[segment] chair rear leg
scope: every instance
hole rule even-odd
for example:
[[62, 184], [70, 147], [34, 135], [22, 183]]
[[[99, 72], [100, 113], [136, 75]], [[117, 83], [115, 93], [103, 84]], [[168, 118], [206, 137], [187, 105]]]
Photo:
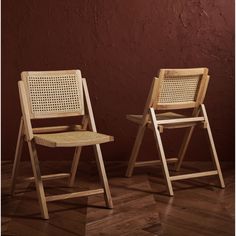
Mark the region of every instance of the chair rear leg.
[[33, 141], [28, 141], [28, 145], [29, 149], [31, 162], [34, 176], [35, 180], [35, 183], [38, 197], [41, 213], [43, 219], [49, 219], [48, 211], [46, 201], [43, 184], [42, 181], [39, 165], [35, 144]]
[[164, 175], [168, 190], [169, 195], [172, 196], [174, 195], [172, 185], [170, 178], [169, 172], [166, 159], [162, 142], [159, 130], [157, 126], [156, 117], [155, 113], [153, 108], [150, 108], [151, 117], [153, 130], [154, 135], [156, 142], [157, 149], [158, 149], [160, 153], [160, 157], [162, 165], [162, 168]]
[[[78, 165], [82, 149], [82, 145], [81, 147], [76, 147], [72, 163], [70, 174], [69, 180], [68, 184], [70, 188], [71, 187], [74, 185], [76, 173], [78, 168]], [[82, 121], [82, 129], [86, 130], [88, 125], [89, 120], [88, 116], [84, 115]]]
[[23, 119], [21, 118], [19, 130], [17, 142], [15, 153], [13, 168], [12, 172], [11, 181], [11, 186], [10, 193], [13, 197], [14, 194], [16, 182], [17, 175], [19, 167], [21, 157], [22, 153], [22, 149], [24, 141], [23, 123]]
[[211, 130], [208, 118], [205, 107], [202, 103], [202, 111], [207, 124], [207, 132], [210, 144], [210, 147], [213, 160], [215, 166], [217, 170], [220, 182], [221, 188], [225, 188], [225, 185], [221, 169], [218, 157], [215, 146]]
[[99, 144], [95, 144], [97, 145], [94, 145], [94, 149], [96, 158], [96, 161], [100, 178], [101, 181], [104, 189], [104, 195], [107, 208], [113, 208], [113, 204], [112, 200], [109, 186], [105, 169], [103, 160], [102, 155], [101, 149]]
[[143, 138], [146, 127], [147, 126], [140, 126], [138, 130], [138, 131], [135, 141], [130, 158], [128, 163], [128, 167], [126, 171], [126, 177], [131, 177], [132, 175], [135, 164], [140, 148]]
[[79, 161], [82, 149], [82, 147], [76, 147], [73, 160], [72, 163], [70, 174], [69, 182], [68, 186], [69, 184], [69, 187], [72, 187], [74, 185], [76, 173], [77, 171]]
[[178, 160], [176, 164], [176, 168], [175, 166], [176, 171], [179, 171], [181, 166], [187, 150], [190, 140], [191, 139], [194, 128], [194, 126], [187, 128], [187, 130], [184, 137], [183, 141], [180, 148], [178, 156]]

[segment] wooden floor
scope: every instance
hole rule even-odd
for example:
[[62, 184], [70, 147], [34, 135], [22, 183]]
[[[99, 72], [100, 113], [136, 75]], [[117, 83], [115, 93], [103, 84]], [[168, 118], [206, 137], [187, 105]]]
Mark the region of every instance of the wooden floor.
[[[67, 200], [48, 203], [50, 220], [41, 220], [38, 203], [33, 183], [24, 183], [17, 185], [17, 195], [13, 198], [9, 196], [9, 183], [12, 165], [8, 163], [2, 163], [2, 235], [37, 236], [53, 235], [60, 236], [86, 235], [91, 236], [105, 235], [112, 236], [123, 236], [127, 235], [146, 236], [160, 235], [165, 236], [227, 236], [234, 235], [234, 164], [228, 163], [222, 164], [227, 189], [223, 190], [217, 187], [218, 181], [216, 177], [208, 177], [174, 182], [174, 197], [167, 196], [162, 174], [160, 167], [148, 167], [136, 169], [132, 178], [124, 178], [125, 165], [120, 163], [111, 163], [106, 166], [114, 204], [114, 210], [105, 209], [102, 195]], [[81, 189], [93, 189], [98, 185], [96, 167], [87, 163], [81, 163], [77, 177], [76, 185]], [[52, 194], [70, 192], [70, 188], [65, 187], [66, 180], [45, 181], [47, 194]], [[69, 162], [45, 162], [41, 163], [43, 173], [48, 173], [69, 170]], [[209, 163], [187, 163], [182, 167], [187, 172], [208, 168]], [[23, 162], [21, 166], [21, 174], [32, 175], [29, 163]]]

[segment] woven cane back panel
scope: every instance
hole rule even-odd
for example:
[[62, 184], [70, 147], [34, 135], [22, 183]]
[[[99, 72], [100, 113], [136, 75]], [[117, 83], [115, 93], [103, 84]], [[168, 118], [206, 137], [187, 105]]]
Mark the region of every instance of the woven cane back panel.
[[184, 77], [174, 77], [164, 78], [162, 81], [161, 86], [161, 90], [159, 99], [158, 103], [173, 103], [190, 102], [195, 101], [197, 96], [200, 82], [200, 76], [188, 76]]
[[50, 114], [63, 113], [78, 113], [83, 114], [82, 83], [81, 79], [76, 75], [68, 74], [70, 75], [60, 75], [52, 76], [54, 75], [46, 76], [31, 76], [30, 74], [27, 80], [29, 92], [29, 96], [31, 105], [32, 113], [36, 115], [44, 114], [48, 114], [50, 117]]

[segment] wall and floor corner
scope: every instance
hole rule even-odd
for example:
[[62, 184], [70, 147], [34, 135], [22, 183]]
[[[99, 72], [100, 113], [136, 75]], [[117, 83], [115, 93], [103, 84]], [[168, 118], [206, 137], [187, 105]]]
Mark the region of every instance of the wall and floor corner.
[[[128, 160], [138, 127], [125, 120], [125, 114], [142, 112], [153, 76], [157, 76], [159, 68], [208, 67], [211, 78], [205, 102], [220, 160], [234, 160], [234, 63], [234, 0], [222, 1], [218, 0], [210, 1], [196, 0], [192, 1], [182, 0], [178, 1], [174, 0], [163, 1], [159, 0], [139, 0], [135, 1], [119, 0], [94, 1], [82, 0], [61, 1], [51, 0], [47, 1], [2, 0], [2, 142], [2, 160], [13, 160], [20, 117], [21, 115], [17, 84], [22, 70], [53, 70], [79, 68], [87, 80], [91, 95], [98, 130], [115, 136], [115, 143], [103, 146], [104, 160]], [[189, 149], [189, 160], [202, 160], [208, 158], [207, 145], [200, 131], [195, 133], [194, 141]], [[141, 159], [154, 159], [156, 155], [155, 145], [152, 135], [147, 134], [146, 142], [142, 148]], [[175, 152], [179, 144], [179, 139], [183, 133], [175, 134], [175, 140], [168, 138], [168, 131], [164, 143], [171, 155]], [[66, 149], [50, 152], [50, 155], [63, 159], [73, 152]], [[46, 158], [47, 152], [41, 148], [40, 160]], [[154, 148], [149, 147], [150, 142]]]

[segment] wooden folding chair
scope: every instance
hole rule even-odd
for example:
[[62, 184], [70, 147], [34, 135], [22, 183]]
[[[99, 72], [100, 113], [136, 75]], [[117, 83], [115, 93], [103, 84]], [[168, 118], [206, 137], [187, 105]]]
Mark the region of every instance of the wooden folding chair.
[[[134, 167], [146, 166], [161, 163], [169, 193], [172, 197], [173, 195], [172, 181], [214, 175], [218, 175], [221, 187], [225, 187], [223, 178], [216, 150], [213, 139], [209, 122], [203, 101], [205, 96], [209, 80], [208, 69], [206, 68], [194, 68], [190, 69], [160, 69], [159, 78], [154, 78], [144, 110], [143, 115], [127, 115], [127, 119], [138, 124], [139, 128], [129, 161], [126, 176], [129, 177], [132, 175]], [[208, 135], [212, 157], [214, 163], [215, 169], [213, 170], [203, 172], [180, 175], [170, 176], [167, 163], [175, 162], [177, 172], [180, 168], [184, 157], [193, 132], [194, 128], [199, 125], [205, 129]], [[176, 128], [186, 128], [186, 133], [178, 154], [178, 158], [166, 158], [160, 134], [165, 129]], [[160, 156], [160, 160], [137, 162], [136, 161], [145, 131], [147, 127], [152, 129]], [[187, 116], [170, 110], [181, 110], [191, 109], [191, 116]]]
[[[19, 91], [22, 113], [12, 174], [11, 189], [12, 196], [14, 195], [17, 173], [22, 152], [22, 148], [24, 140], [27, 142], [34, 176], [26, 179], [28, 181], [35, 181], [36, 188], [42, 217], [45, 219], [49, 219], [48, 211], [46, 202], [78, 197], [100, 194], [104, 194], [107, 208], [113, 208], [113, 205], [100, 147], [100, 144], [113, 141], [113, 137], [103, 134], [97, 133], [95, 122], [86, 81], [86, 79], [82, 78], [80, 70], [66, 70], [62, 71], [22, 72], [21, 76], [22, 80], [18, 82]], [[94, 148], [102, 188], [97, 189], [57, 195], [45, 196], [43, 181], [61, 178], [69, 178], [69, 186], [73, 187], [82, 146], [87, 146], [91, 144]], [[70, 172], [41, 176], [36, 149], [36, 144], [48, 147], [75, 147], [75, 152]], [[82, 116], [82, 125], [55, 126], [49, 127], [32, 128], [31, 120], [40, 119], [61, 117], [70, 117], [72, 116]], [[85, 109], [84, 102], [87, 104]]]

